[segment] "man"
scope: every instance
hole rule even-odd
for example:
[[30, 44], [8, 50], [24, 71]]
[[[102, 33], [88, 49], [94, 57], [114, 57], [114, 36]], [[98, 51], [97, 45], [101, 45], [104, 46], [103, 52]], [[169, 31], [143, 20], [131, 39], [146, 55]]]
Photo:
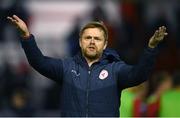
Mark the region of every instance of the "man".
[[177, 69], [173, 74], [172, 79], [172, 85], [171, 89], [168, 90], [161, 94], [160, 98], [159, 111], [158, 116], [161, 117], [180, 117], [180, 111], [179, 113], [180, 105], [180, 101], [179, 103], [180, 95], [180, 70]]
[[106, 48], [108, 40], [108, 33], [106, 27], [102, 23], [96, 22], [92, 22], [87, 24], [81, 29], [80, 34], [79, 44], [81, 48], [81, 52], [74, 57], [62, 60], [63, 59], [54, 59], [43, 55], [37, 46], [33, 35], [29, 31], [25, 23], [19, 18], [15, 14], [11, 17], [7, 17], [19, 30], [22, 38], [21, 43], [26, 55], [30, 65], [40, 73], [45, 76], [59, 83], [61, 87], [61, 116], [87, 116], [85, 117], [93, 116], [112, 116], [119, 116], [119, 112], [121, 91], [125, 88], [134, 86], [139, 84], [145, 81], [148, 77], [153, 66], [157, 50], [156, 51], [156, 47], [160, 41], [162, 41], [165, 35], [167, 35], [165, 26], [160, 27], [155, 33], [150, 40], [147, 47], [144, 52], [141, 59], [137, 65], [133, 66], [125, 64], [113, 50], [107, 50]]

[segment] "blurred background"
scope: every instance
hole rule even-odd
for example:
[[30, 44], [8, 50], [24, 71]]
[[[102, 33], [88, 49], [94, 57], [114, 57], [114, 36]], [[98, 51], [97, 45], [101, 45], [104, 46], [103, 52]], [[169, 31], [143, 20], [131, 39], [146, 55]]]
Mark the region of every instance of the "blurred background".
[[158, 116], [162, 117], [167, 116], [180, 116], [180, 61], [180, 0], [0, 0], [0, 116], [60, 116], [59, 93], [59, 86], [54, 82], [46, 78], [39, 74], [29, 66], [27, 60], [19, 42], [19, 36], [17, 30], [7, 21], [6, 17], [16, 14], [26, 22], [31, 32], [36, 38], [37, 43], [43, 54], [49, 56], [57, 58], [64, 58], [75, 55], [79, 51], [78, 40], [79, 36], [78, 35], [80, 28], [86, 23], [93, 20], [98, 21], [103, 21], [109, 29], [109, 47], [115, 49], [127, 64], [136, 64], [148, 42], [149, 39], [158, 27], [163, 25], [167, 27], [168, 36], [165, 39], [160, 45], [160, 53], [158, 54], [156, 63], [154, 67], [153, 72], [150, 76], [148, 81], [136, 87], [130, 88], [123, 91], [121, 99], [121, 116], [131, 117], [144, 116]]

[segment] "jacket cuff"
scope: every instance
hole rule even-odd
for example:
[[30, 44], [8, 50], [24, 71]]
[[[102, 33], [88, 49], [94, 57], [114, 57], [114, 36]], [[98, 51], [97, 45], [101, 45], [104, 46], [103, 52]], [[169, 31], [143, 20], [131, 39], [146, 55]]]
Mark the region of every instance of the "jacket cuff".
[[20, 40], [22, 42], [26, 42], [35, 38], [34, 37], [31, 33], [30, 36], [25, 38], [21, 37]]
[[35, 41], [34, 36], [32, 34], [26, 39], [21, 38], [20, 41], [23, 48], [27, 46], [29, 47], [33, 47], [31, 46], [34, 45]]
[[147, 46], [145, 49], [147, 53], [157, 54], [159, 52], [159, 48], [161, 47], [158, 46], [154, 48], [151, 48]]

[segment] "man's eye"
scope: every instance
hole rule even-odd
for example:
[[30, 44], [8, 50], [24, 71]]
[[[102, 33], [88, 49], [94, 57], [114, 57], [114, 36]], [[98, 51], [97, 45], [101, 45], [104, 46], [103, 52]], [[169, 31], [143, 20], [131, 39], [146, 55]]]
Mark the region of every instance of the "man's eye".
[[92, 37], [88, 36], [84, 39], [92, 39], [90, 38]]
[[93, 39], [98, 40], [102, 40], [100, 38], [96, 37]]

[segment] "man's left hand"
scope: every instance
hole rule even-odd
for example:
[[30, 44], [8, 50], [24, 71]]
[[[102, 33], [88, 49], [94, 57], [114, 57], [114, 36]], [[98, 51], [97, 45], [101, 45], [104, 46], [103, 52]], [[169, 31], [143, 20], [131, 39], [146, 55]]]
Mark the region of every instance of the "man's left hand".
[[163, 42], [164, 37], [168, 34], [166, 31], [166, 27], [165, 26], [161, 26], [160, 28], [159, 26], [159, 29], [155, 31], [154, 35], [150, 38], [148, 45], [150, 48], [155, 48], [162, 40]]

